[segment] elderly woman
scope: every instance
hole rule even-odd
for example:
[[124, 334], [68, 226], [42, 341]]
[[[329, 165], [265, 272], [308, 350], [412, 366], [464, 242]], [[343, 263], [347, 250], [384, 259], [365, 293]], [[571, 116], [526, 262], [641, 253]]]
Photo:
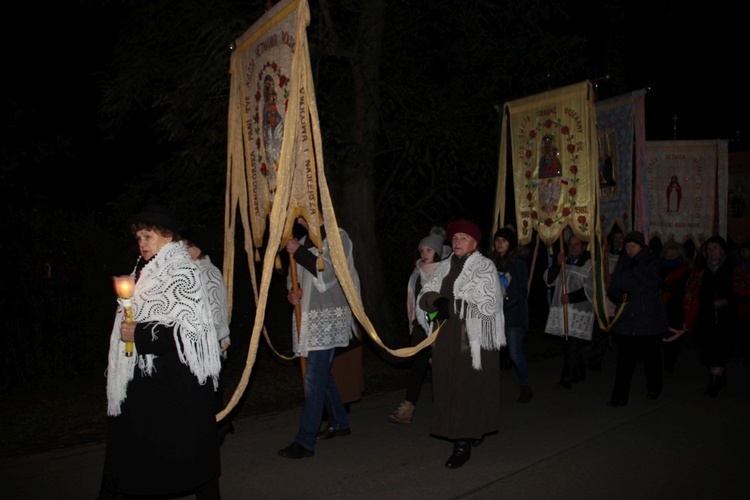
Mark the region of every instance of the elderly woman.
[[[135, 285], [132, 303], [134, 323], [123, 322], [123, 308], [118, 310], [111, 335], [107, 376], [107, 440], [102, 484], [99, 499], [120, 499], [130, 495], [162, 495], [195, 492], [198, 499], [219, 499], [220, 456], [215, 414], [215, 395], [220, 369], [219, 345], [207, 295], [199, 271], [180, 236], [175, 218], [165, 206], [148, 206], [130, 219], [131, 230], [138, 242], [140, 256], [132, 273]], [[133, 356], [126, 355], [126, 342], [133, 342]]]
[[447, 226], [447, 236], [452, 245], [453, 254], [439, 264], [428, 281], [424, 284], [417, 300], [417, 318], [426, 332], [431, 332], [439, 325], [438, 337], [432, 346], [432, 373], [434, 404], [429, 430], [431, 434], [453, 441], [453, 452], [444, 465], [449, 469], [459, 468], [470, 459], [472, 446], [478, 446], [487, 434], [498, 431], [499, 418], [499, 356], [497, 351], [505, 344], [502, 292], [496, 268], [492, 261], [476, 251], [482, 235], [478, 226], [469, 220], [457, 220]]
[[695, 336], [701, 364], [710, 371], [710, 376], [705, 394], [711, 397], [717, 397], [720, 389], [726, 385], [726, 368], [734, 348], [737, 329], [735, 310], [743, 302], [747, 303], [750, 296], [750, 281], [743, 268], [734, 255], [727, 253], [727, 244], [723, 237], [716, 235], [711, 237], [701, 246], [699, 258], [686, 285], [685, 300], [687, 330]]

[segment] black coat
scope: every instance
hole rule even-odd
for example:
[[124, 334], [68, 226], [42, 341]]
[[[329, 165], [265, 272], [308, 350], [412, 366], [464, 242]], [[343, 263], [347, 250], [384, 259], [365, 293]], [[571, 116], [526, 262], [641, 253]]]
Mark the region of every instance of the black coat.
[[664, 335], [668, 329], [668, 319], [660, 288], [661, 280], [659, 262], [649, 248], [641, 248], [640, 252], [631, 258], [626, 252], [619, 257], [607, 294], [614, 304], [618, 306], [626, 299], [627, 305], [622, 314], [616, 322], [613, 329], [614, 333], [631, 336]]
[[[139, 354], [155, 354], [153, 375], [145, 377], [137, 366], [132, 380], [128, 385], [126, 399], [122, 402], [120, 415], [107, 417], [107, 439], [103, 480], [103, 486], [111, 491], [130, 494], [164, 494], [190, 490], [218, 476], [220, 469], [220, 460], [217, 427], [215, 418], [216, 404], [213, 384], [210, 378], [203, 386], [179, 358], [172, 328], [158, 323], [139, 323], [136, 328], [136, 349]], [[154, 325], [156, 337], [151, 336]]]

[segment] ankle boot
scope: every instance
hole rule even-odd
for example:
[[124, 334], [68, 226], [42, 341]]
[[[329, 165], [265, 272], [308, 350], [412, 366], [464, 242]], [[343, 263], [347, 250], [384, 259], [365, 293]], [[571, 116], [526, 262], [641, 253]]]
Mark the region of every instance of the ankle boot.
[[455, 469], [462, 466], [470, 459], [471, 451], [471, 443], [469, 439], [454, 440], [454, 449], [452, 454], [446, 462], [445, 466], [450, 469]]
[[711, 397], [715, 398], [718, 396], [719, 390], [721, 387], [721, 376], [711, 374], [709, 380], [707, 388], [705, 394]]
[[533, 398], [533, 393], [532, 389], [530, 385], [520, 385], [520, 392], [519, 397], [517, 400], [518, 403], [527, 403]]

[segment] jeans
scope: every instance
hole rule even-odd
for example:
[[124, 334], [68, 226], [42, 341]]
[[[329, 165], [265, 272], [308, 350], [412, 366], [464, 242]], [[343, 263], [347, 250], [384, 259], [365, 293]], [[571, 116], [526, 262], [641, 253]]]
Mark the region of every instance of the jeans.
[[295, 441], [309, 450], [314, 451], [316, 437], [322, 420], [323, 409], [327, 410], [329, 425], [335, 429], [342, 429], [349, 428], [349, 423], [345, 408], [330, 371], [335, 352], [335, 348], [316, 351], [309, 351], [306, 360], [306, 367], [304, 379], [305, 398], [300, 425]]
[[511, 360], [515, 366], [519, 380], [520, 385], [527, 386], [531, 386], [531, 379], [529, 365], [524, 350], [524, 338], [526, 334], [526, 330], [521, 327], [506, 327], [505, 332], [507, 342], [508, 352]]

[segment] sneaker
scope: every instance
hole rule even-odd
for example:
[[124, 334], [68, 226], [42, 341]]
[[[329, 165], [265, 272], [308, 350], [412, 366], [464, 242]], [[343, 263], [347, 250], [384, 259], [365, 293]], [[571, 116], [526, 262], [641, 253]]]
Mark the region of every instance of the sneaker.
[[401, 424], [410, 424], [412, 419], [415, 408], [414, 404], [410, 402], [405, 400], [400, 404], [399, 408], [390, 415], [389, 414], [388, 420], [391, 422]]

